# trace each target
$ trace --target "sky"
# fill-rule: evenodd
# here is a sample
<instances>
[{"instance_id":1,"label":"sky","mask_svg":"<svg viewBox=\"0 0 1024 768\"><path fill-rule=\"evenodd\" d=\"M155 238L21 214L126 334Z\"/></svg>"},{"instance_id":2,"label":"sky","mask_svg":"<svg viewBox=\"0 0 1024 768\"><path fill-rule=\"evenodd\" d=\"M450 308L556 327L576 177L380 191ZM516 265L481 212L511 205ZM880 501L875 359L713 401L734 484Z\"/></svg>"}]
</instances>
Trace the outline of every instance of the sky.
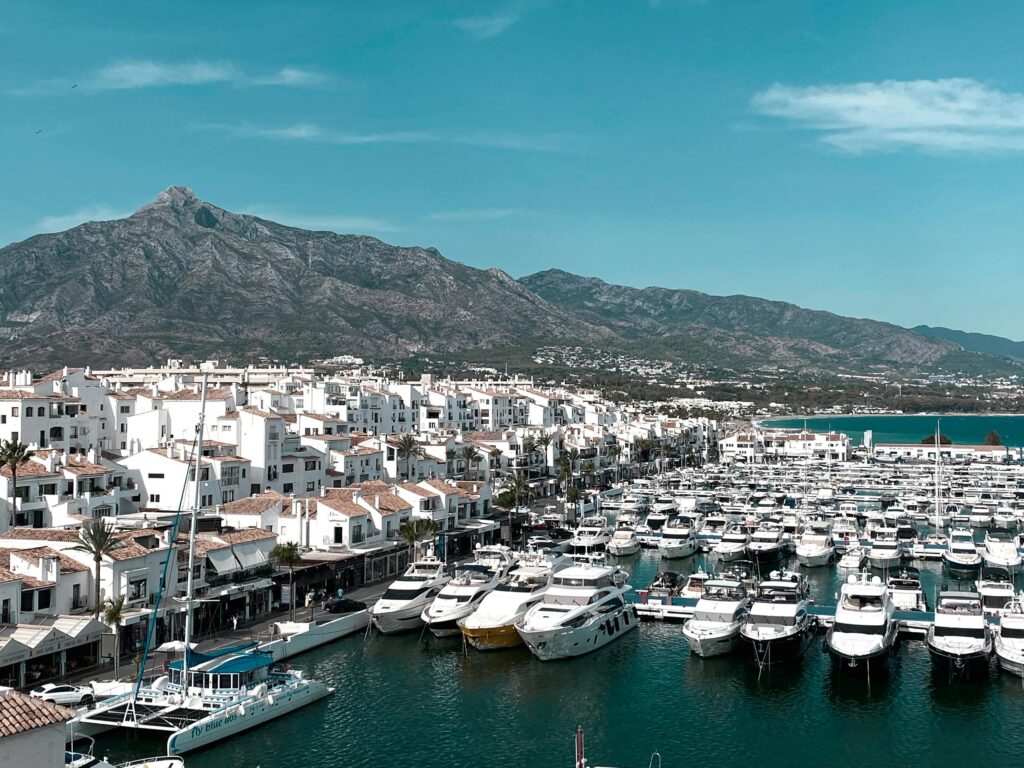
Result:
<instances>
[{"instance_id":1,"label":"sky","mask_svg":"<svg viewBox=\"0 0 1024 768\"><path fill-rule=\"evenodd\" d=\"M516 277L554 267L626 285L689 288L715 294L746 294L910 326L927 323L1023 339L1024 241L1024 2L926 1L555 0L358 2L0 2L0 243L130 213L176 183L218 206L308 228L374 235L392 244L434 246L448 257L478 267L498 266Z\"/></svg>"}]
</instances>

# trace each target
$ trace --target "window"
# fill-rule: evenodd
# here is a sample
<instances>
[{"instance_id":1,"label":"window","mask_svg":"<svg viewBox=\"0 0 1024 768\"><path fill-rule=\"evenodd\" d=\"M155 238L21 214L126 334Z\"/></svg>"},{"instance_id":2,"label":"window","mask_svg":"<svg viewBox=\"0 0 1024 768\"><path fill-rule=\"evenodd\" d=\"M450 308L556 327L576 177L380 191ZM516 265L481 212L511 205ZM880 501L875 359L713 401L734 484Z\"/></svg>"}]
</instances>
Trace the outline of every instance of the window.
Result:
<instances>
[{"instance_id":1,"label":"window","mask_svg":"<svg viewBox=\"0 0 1024 768\"><path fill-rule=\"evenodd\" d=\"M231 491L222 491L222 504L225 504L234 501L235 494L233 490Z\"/></svg>"},{"instance_id":2,"label":"window","mask_svg":"<svg viewBox=\"0 0 1024 768\"><path fill-rule=\"evenodd\" d=\"M34 414L34 409L31 407L26 407L25 412L25 416L28 417L32 417Z\"/></svg>"},{"instance_id":3,"label":"window","mask_svg":"<svg viewBox=\"0 0 1024 768\"><path fill-rule=\"evenodd\" d=\"M145 577L142 578L129 579L128 590L128 599L133 601L144 599L146 596L146 588L147 582Z\"/></svg>"},{"instance_id":4,"label":"window","mask_svg":"<svg viewBox=\"0 0 1024 768\"><path fill-rule=\"evenodd\" d=\"M354 544L361 543L364 539L362 528L362 524L357 524L352 526L352 543Z\"/></svg>"},{"instance_id":5,"label":"window","mask_svg":"<svg viewBox=\"0 0 1024 768\"><path fill-rule=\"evenodd\" d=\"M340 526L334 526L334 544L344 544L344 528Z\"/></svg>"},{"instance_id":6,"label":"window","mask_svg":"<svg viewBox=\"0 0 1024 768\"><path fill-rule=\"evenodd\" d=\"M203 495L201 498L201 506L207 507L213 505L213 494Z\"/></svg>"},{"instance_id":7,"label":"window","mask_svg":"<svg viewBox=\"0 0 1024 768\"><path fill-rule=\"evenodd\" d=\"M38 610L43 610L48 608L52 605L53 589L44 589L39 591L38 596Z\"/></svg>"},{"instance_id":8,"label":"window","mask_svg":"<svg viewBox=\"0 0 1024 768\"><path fill-rule=\"evenodd\" d=\"M318 469L318 462L315 460L307 460L305 463L305 471L314 471Z\"/></svg>"},{"instance_id":9,"label":"window","mask_svg":"<svg viewBox=\"0 0 1024 768\"><path fill-rule=\"evenodd\" d=\"M19 408L17 407L13 407L11 413L12 417L17 417L20 415Z\"/></svg>"},{"instance_id":10,"label":"window","mask_svg":"<svg viewBox=\"0 0 1024 768\"><path fill-rule=\"evenodd\" d=\"M119 430L122 434L126 433L127 429L126 431L127 424L123 422L119 425Z\"/></svg>"},{"instance_id":11,"label":"window","mask_svg":"<svg viewBox=\"0 0 1024 768\"><path fill-rule=\"evenodd\" d=\"M120 405L119 408L119 412L122 414L126 414L130 413L130 406L126 405Z\"/></svg>"},{"instance_id":12,"label":"window","mask_svg":"<svg viewBox=\"0 0 1024 768\"><path fill-rule=\"evenodd\" d=\"M30 612L34 610L34 591L28 590L23 590L21 594L21 604L20 609L24 612Z\"/></svg>"},{"instance_id":13,"label":"window","mask_svg":"<svg viewBox=\"0 0 1024 768\"><path fill-rule=\"evenodd\" d=\"M148 479L164 479L165 476L164 473L150 473L147 475Z\"/></svg>"},{"instance_id":14,"label":"window","mask_svg":"<svg viewBox=\"0 0 1024 768\"><path fill-rule=\"evenodd\" d=\"M293 492L293 484L291 483L284 483L283 486L283 492L285 493L289 493Z\"/></svg>"},{"instance_id":15,"label":"window","mask_svg":"<svg viewBox=\"0 0 1024 768\"><path fill-rule=\"evenodd\" d=\"M282 464L282 473L292 473L294 470L294 464L288 463L290 464Z\"/></svg>"},{"instance_id":16,"label":"window","mask_svg":"<svg viewBox=\"0 0 1024 768\"><path fill-rule=\"evenodd\" d=\"M161 499L161 498L160 494L150 494L149 497L149 501L152 503L160 503Z\"/></svg>"},{"instance_id":17,"label":"window","mask_svg":"<svg viewBox=\"0 0 1024 768\"><path fill-rule=\"evenodd\" d=\"M315 482L311 481L310 481L306 483L306 491L309 492L313 492L315 489Z\"/></svg>"}]
</instances>

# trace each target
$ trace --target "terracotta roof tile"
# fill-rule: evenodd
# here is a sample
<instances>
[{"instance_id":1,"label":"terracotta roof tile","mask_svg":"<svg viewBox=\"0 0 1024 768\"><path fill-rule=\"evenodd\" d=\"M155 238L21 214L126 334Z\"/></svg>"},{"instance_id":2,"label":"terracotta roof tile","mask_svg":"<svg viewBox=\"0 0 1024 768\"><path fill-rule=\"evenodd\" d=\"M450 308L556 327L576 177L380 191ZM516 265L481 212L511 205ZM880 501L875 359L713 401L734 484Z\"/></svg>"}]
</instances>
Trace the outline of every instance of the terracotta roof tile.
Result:
<instances>
[{"instance_id":1,"label":"terracotta roof tile","mask_svg":"<svg viewBox=\"0 0 1024 768\"><path fill-rule=\"evenodd\" d=\"M62 724L73 718L76 714L73 710L14 691L0 697L0 736L9 736L29 731L37 728Z\"/></svg>"},{"instance_id":2,"label":"terracotta roof tile","mask_svg":"<svg viewBox=\"0 0 1024 768\"><path fill-rule=\"evenodd\" d=\"M281 504L286 498L280 494L272 491L247 498L240 499L221 505L221 511L226 514L235 514L256 515L264 513L276 504Z\"/></svg>"}]
</instances>

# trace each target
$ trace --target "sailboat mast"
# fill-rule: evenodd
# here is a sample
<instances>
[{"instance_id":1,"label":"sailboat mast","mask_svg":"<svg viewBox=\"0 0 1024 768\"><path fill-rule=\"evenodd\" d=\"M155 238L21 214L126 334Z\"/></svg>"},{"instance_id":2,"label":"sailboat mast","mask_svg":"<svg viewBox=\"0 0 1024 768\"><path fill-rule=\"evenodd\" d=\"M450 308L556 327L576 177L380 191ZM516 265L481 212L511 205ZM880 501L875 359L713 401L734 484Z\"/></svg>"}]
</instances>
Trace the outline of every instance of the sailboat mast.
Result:
<instances>
[{"instance_id":1,"label":"sailboat mast","mask_svg":"<svg viewBox=\"0 0 1024 768\"><path fill-rule=\"evenodd\" d=\"M935 473L935 526L937 530L941 527L940 511L941 497L941 466L940 423L938 419L936 424L935 445L936 458Z\"/></svg>"},{"instance_id":2,"label":"sailboat mast","mask_svg":"<svg viewBox=\"0 0 1024 768\"><path fill-rule=\"evenodd\" d=\"M193 608L195 557L195 545L197 534L198 516L201 504L201 461L203 441L208 378L208 373L204 373L201 392L200 409L194 453L194 474L195 490L193 510L191 517L189 540L189 548L184 641L182 686L187 690L188 684L189 652L193 630Z\"/></svg>"}]
</instances>

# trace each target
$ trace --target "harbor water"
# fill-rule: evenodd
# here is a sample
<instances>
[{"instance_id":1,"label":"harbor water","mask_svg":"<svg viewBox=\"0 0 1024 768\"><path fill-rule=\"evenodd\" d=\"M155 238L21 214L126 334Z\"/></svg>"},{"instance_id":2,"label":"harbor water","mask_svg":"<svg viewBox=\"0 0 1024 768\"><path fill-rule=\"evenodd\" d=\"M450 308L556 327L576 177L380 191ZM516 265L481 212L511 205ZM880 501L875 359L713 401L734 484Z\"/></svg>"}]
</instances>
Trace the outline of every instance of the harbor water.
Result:
<instances>
[{"instance_id":1,"label":"harbor water","mask_svg":"<svg viewBox=\"0 0 1024 768\"><path fill-rule=\"evenodd\" d=\"M920 443L924 437L935 435L936 420L941 421L941 432L957 444L981 444L991 429L999 434L1004 445L1015 448L1024 446L1024 415L886 415L836 416L806 418L766 419L762 425L766 428L807 428L813 431L825 431L829 429L849 435L855 445L861 445L865 430L872 430L874 443Z\"/></svg>"},{"instance_id":2,"label":"harbor water","mask_svg":"<svg viewBox=\"0 0 1024 768\"><path fill-rule=\"evenodd\" d=\"M187 755L188 768L346 768L411 765L421 768L504 766L511 768L568 768L573 765L573 735L578 724L585 728L588 758L596 765L643 768L657 750L665 767L694 765L783 767L854 766L900 763L956 768L984 763L1007 764L1024 750L1024 683L991 665L987 675L954 682L934 672L923 639L904 639L888 673L866 682L861 671L835 667L816 639L800 663L761 674L740 650L732 656L703 659L690 655L679 624L645 623L609 646L581 658L551 662L536 661L524 648L486 654L463 648L461 640L379 635L349 637L292 660L336 689L329 699L214 747ZM620 561L632 574L631 583L640 589L663 568L686 573L705 563L701 556L674 561L662 561L654 549ZM96 751L121 759L162 751L163 739L151 734L100 737ZM833 567L807 569L815 601L832 605L844 576ZM939 563L918 562L930 604L944 579Z\"/></svg>"}]
</instances>

